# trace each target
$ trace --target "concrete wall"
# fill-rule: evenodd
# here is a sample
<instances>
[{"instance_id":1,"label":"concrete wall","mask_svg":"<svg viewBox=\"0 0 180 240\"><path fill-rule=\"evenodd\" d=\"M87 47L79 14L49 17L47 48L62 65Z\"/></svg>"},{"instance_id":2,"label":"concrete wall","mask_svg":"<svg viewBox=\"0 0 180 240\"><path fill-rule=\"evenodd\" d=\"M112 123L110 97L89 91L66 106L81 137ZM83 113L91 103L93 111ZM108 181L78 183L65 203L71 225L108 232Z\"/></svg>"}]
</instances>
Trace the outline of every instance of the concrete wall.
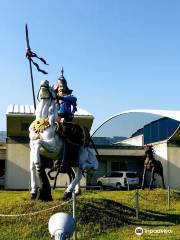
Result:
<instances>
[{"instance_id":1,"label":"concrete wall","mask_svg":"<svg viewBox=\"0 0 180 240\"><path fill-rule=\"evenodd\" d=\"M3 187L4 185L5 172L5 168L6 152L6 144L4 143L0 143L0 187Z\"/></svg>"},{"instance_id":2,"label":"concrete wall","mask_svg":"<svg viewBox=\"0 0 180 240\"><path fill-rule=\"evenodd\" d=\"M30 182L29 165L29 148L28 144L18 143L8 143L7 146L7 156L5 168L6 168L5 177L5 188L8 189L28 189L29 187Z\"/></svg>"},{"instance_id":3,"label":"concrete wall","mask_svg":"<svg viewBox=\"0 0 180 240\"><path fill-rule=\"evenodd\" d=\"M30 155L29 143L21 143L17 141L19 140L13 141L11 138L7 144L7 157L6 162L5 183L5 189L29 189L30 185ZM57 179L57 187L64 187L68 185L69 183L69 179L67 174L59 174L59 175ZM86 178L83 177L80 183L82 185L80 186L85 186L86 182ZM53 186L54 182L55 181L51 181L51 185Z\"/></svg>"},{"instance_id":4,"label":"concrete wall","mask_svg":"<svg viewBox=\"0 0 180 240\"><path fill-rule=\"evenodd\" d=\"M155 152L155 159L160 161L163 167L163 171L164 179L166 187L167 187L168 183L168 170L169 172L168 165L168 154L167 141L161 141L163 142L158 142L154 144L153 145ZM156 180L154 184L157 187L162 187L162 180L160 176L156 174L155 175Z\"/></svg>"},{"instance_id":5,"label":"concrete wall","mask_svg":"<svg viewBox=\"0 0 180 240\"><path fill-rule=\"evenodd\" d=\"M29 159L29 143L27 139L25 140L21 138L17 138L8 140L7 145L3 145L0 150L0 159L6 159L5 184L5 189L29 189L30 184ZM176 142L172 143L166 141L154 143L155 155L156 160L160 160L163 166L165 183L167 188L168 185L173 188L180 188L180 143ZM96 184L96 179L101 176L111 172L111 162L117 161L124 162L122 161L128 162L132 165L131 168L135 165L142 170L143 161L142 156L145 150L139 149L124 148L120 149L97 149L102 157L102 161L99 165L99 169L91 179L89 179L87 183ZM65 174L59 174L57 181L57 186L61 187L66 186L69 182L69 177ZM162 187L161 179L157 174L155 177L156 178L155 187ZM86 180L84 177L80 185L85 186L86 184ZM51 182L52 187L54 182Z\"/></svg>"},{"instance_id":6,"label":"concrete wall","mask_svg":"<svg viewBox=\"0 0 180 240\"><path fill-rule=\"evenodd\" d=\"M160 142L153 144L153 145L155 152L155 159L161 161L163 167L164 177L166 187L170 186L172 188L180 188L180 143L178 142L174 142L172 143L166 141ZM155 185L157 187L162 187L162 183L161 178L157 175L155 175L156 180Z\"/></svg>"},{"instance_id":7,"label":"concrete wall","mask_svg":"<svg viewBox=\"0 0 180 240\"><path fill-rule=\"evenodd\" d=\"M178 142L174 143L168 143L168 174L169 186L172 188L180 188L180 143L176 143Z\"/></svg>"},{"instance_id":8,"label":"concrete wall","mask_svg":"<svg viewBox=\"0 0 180 240\"><path fill-rule=\"evenodd\" d=\"M143 146L143 144L144 140L143 135L137 135L139 136L132 137L119 142L117 143L125 144L126 145L139 146Z\"/></svg>"}]
</instances>

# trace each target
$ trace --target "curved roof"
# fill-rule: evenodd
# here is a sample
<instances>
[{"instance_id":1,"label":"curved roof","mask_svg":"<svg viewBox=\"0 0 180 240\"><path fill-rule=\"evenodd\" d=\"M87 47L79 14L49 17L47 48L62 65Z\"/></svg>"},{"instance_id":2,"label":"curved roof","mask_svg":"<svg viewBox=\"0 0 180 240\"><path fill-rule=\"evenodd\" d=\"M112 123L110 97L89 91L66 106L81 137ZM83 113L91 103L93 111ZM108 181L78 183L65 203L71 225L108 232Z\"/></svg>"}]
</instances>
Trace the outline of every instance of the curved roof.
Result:
<instances>
[{"instance_id":1,"label":"curved roof","mask_svg":"<svg viewBox=\"0 0 180 240\"><path fill-rule=\"evenodd\" d=\"M145 109L136 109L134 110L129 110L117 113L113 115L107 119L98 127L96 129L93 133L92 135L93 135L106 123L112 119L120 115L132 113L146 113L158 115L161 117L165 117L170 118L176 120L180 122L180 111L170 110L163 110ZM180 140L180 127L178 127L174 134L167 140L173 139Z\"/></svg>"},{"instance_id":2,"label":"curved roof","mask_svg":"<svg viewBox=\"0 0 180 240\"><path fill-rule=\"evenodd\" d=\"M115 114L109 118L104 122L106 122L115 117L119 115L131 113L144 113L155 114L163 117L167 117L175 120L180 121L180 111L176 110L178 111L172 110L161 110L145 109L134 109L136 110L131 110L125 111L118 113Z\"/></svg>"}]
</instances>

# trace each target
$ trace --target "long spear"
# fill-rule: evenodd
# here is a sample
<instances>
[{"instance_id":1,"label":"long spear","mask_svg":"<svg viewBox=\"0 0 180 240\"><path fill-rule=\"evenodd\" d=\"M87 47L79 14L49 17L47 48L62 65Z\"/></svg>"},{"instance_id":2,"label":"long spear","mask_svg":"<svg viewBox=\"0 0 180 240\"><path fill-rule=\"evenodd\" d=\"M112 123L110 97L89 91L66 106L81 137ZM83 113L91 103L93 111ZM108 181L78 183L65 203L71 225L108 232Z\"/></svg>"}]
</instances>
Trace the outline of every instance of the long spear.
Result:
<instances>
[{"instance_id":1,"label":"long spear","mask_svg":"<svg viewBox=\"0 0 180 240\"><path fill-rule=\"evenodd\" d=\"M29 40L28 30L27 23L25 27L26 35L26 40L27 46L26 57L28 58L29 62L30 71L31 81L33 95L34 109L36 109L35 95L34 86L33 76L32 69L32 62L35 67L36 67L38 71L44 74L48 74L47 72L39 68L39 65L35 62L34 62L32 58L36 58L38 59L45 64L48 65L45 60L41 57L39 57L36 53L32 52L30 47Z\"/></svg>"},{"instance_id":2,"label":"long spear","mask_svg":"<svg viewBox=\"0 0 180 240\"><path fill-rule=\"evenodd\" d=\"M33 98L34 108L36 111L36 107L35 94L34 85L33 76L32 69L32 65L30 57L27 57L28 58L29 62L30 73L31 81L32 88ZM25 27L26 35L27 50L27 52L30 52L31 52L31 50L29 42L28 28L27 23ZM27 54L26 52L26 56L27 56Z\"/></svg>"}]
</instances>

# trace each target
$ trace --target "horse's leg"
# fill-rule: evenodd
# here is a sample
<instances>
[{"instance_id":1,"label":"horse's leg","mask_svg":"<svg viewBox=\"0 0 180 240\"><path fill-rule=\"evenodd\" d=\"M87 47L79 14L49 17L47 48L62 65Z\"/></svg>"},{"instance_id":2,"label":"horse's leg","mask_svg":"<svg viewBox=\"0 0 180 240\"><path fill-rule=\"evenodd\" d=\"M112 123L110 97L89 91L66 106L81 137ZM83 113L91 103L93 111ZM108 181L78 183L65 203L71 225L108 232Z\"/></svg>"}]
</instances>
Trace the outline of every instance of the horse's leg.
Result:
<instances>
[{"instance_id":1,"label":"horse's leg","mask_svg":"<svg viewBox=\"0 0 180 240\"><path fill-rule=\"evenodd\" d=\"M81 169L76 167L75 169L74 167L75 173L75 177L73 181L72 181L66 190L63 197L63 200L67 200L71 198L72 197L72 193L75 187L80 181L82 177L82 173Z\"/></svg>"},{"instance_id":2,"label":"horse's leg","mask_svg":"<svg viewBox=\"0 0 180 240\"><path fill-rule=\"evenodd\" d=\"M80 168L85 171L88 172L92 171L97 170L98 166L98 162L96 157L93 153L90 148L86 147L81 147L80 150L80 158L79 160L80 164Z\"/></svg>"},{"instance_id":3,"label":"horse's leg","mask_svg":"<svg viewBox=\"0 0 180 240\"><path fill-rule=\"evenodd\" d=\"M162 181L163 189L165 189L165 184L164 180L163 171L160 176L161 176Z\"/></svg>"},{"instance_id":4,"label":"horse's leg","mask_svg":"<svg viewBox=\"0 0 180 240\"><path fill-rule=\"evenodd\" d=\"M42 183L42 186L40 190L40 194L39 199L45 201L52 201L51 188L48 178L46 174L45 169L44 167L41 167L40 172L39 170L38 174Z\"/></svg>"},{"instance_id":5,"label":"horse's leg","mask_svg":"<svg viewBox=\"0 0 180 240\"><path fill-rule=\"evenodd\" d=\"M44 201L51 201L52 199L51 193L51 189L49 181L45 171L45 167L40 156L40 149L42 145L42 142L38 140L34 148L34 163L36 167L37 173L38 176L41 183L40 192L39 200L40 199Z\"/></svg>"},{"instance_id":6,"label":"horse's leg","mask_svg":"<svg viewBox=\"0 0 180 240\"><path fill-rule=\"evenodd\" d=\"M142 187L140 188L144 189L144 185L146 173L146 168L144 168L143 176L142 181Z\"/></svg>"},{"instance_id":7,"label":"horse's leg","mask_svg":"<svg viewBox=\"0 0 180 240\"><path fill-rule=\"evenodd\" d=\"M71 167L67 169L67 173L69 177L69 182L71 183L75 177L75 174ZM79 195L81 191L80 190L80 183L77 183L75 187L75 194L78 195Z\"/></svg>"},{"instance_id":8,"label":"horse's leg","mask_svg":"<svg viewBox=\"0 0 180 240\"><path fill-rule=\"evenodd\" d=\"M75 177L75 174L72 168L70 166L67 170L67 173L69 177L69 182L71 183Z\"/></svg>"},{"instance_id":9,"label":"horse's leg","mask_svg":"<svg viewBox=\"0 0 180 240\"><path fill-rule=\"evenodd\" d=\"M39 172L41 168L41 164L40 153L41 143L40 145L40 140L37 140L34 146L34 152L33 157L34 159L34 163L36 167L37 172Z\"/></svg>"},{"instance_id":10,"label":"horse's leg","mask_svg":"<svg viewBox=\"0 0 180 240\"><path fill-rule=\"evenodd\" d=\"M152 168L151 175L150 185L149 186L149 191L151 189L154 179L154 168Z\"/></svg>"},{"instance_id":11,"label":"horse's leg","mask_svg":"<svg viewBox=\"0 0 180 240\"><path fill-rule=\"evenodd\" d=\"M161 162L159 162L159 172L158 173L162 180L162 186L164 190L165 188L165 184L163 172L163 167Z\"/></svg>"},{"instance_id":12,"label":"horse's leg","mask_svg":"<svg viewBox=\"0 0 180 240\"><path fill-rule=\"evenodd\" d=\"M30 195L30 199L36 199L37 195L38 184L37 183L36 169L33 159L33 148L31 148L30 153L30 180L31 188Z\"/></svg>"},{"instance_id":13,"label":"horse's leg","mask_svg":"<svg viewBox=\"0 0 180 240\"><path fill-rule=\"evenodd\" d=\"M78 182L75 187L75 193L76 195L80 195L81 194L80 183L81 182Z\"/></svg>"}]
</instances>

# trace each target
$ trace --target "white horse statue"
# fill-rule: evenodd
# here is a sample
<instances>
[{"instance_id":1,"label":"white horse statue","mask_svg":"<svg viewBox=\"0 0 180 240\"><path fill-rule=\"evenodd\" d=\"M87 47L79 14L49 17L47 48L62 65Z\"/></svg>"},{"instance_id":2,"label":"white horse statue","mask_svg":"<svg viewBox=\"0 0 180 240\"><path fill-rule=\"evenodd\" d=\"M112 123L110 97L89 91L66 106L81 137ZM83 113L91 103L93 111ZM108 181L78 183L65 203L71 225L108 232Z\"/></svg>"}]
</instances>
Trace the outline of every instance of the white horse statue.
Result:
<instances>
[{"instance_id":1,"label":"white horse statue","mask_svg":"<svg viewBox=\"0 0 180 240\"><path fill-rule=\"evenodd\" d=\"M54 99L54 92L48 81L44 79L41 83L40 89L38 94L39 102L36 109L35 113L36 119L32 123L29 128L30 134L30 161L31 183L31 199L35 199L38 194L38 189L40 189L40 199L45 200L52 200L50 184L45 171L45 160L51 161L51 159L55 160L61 158L64 141L57 132L58 125L56 121L57 116L57 112ZM75 173L75 177L70 184L66 189L63 199L66 200L72 197L72 193L75 188L75 193L79 193L80 191L79 183L82 177L83 171L95 171L98 167L98 163L97 159L90 149L89 147L85 147L81 146L79 152L79 167L72 167Z\"/></svg>"}]
</instances>

